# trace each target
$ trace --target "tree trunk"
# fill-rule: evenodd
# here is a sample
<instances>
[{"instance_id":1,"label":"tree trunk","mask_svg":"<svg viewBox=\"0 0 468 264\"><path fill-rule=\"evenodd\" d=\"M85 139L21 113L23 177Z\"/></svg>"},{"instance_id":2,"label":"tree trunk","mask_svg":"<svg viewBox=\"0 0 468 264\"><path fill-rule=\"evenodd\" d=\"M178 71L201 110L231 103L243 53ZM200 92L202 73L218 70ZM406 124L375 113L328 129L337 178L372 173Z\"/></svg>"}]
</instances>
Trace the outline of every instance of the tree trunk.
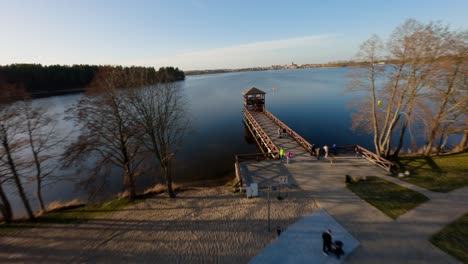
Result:
<instances>
[{"instance_id":1,"label":"tree trunk","mask_svg":"<svg viewBox=\"0 0 468 264\"><path fill-rule=\"evenodd\" d=\"M407 125L406 122L407 124L406 118L404 122L404 123L400 132L400 134L397 147L393 154L394 157L397 157L399 154L403 145L404 136L406 129Z\"/></svg>"},{"instance_id":2,"label":"tree trunk","mask_svg":"<svg viewBox=\"0 0 468 264\"><path fill-rule=\"evenodd\" d=\"M0 185L0 198L2 203L0 206L0 210L3 216L3 220L7 223L10 223L13 219L13 215L10 202L9 202L8 198L4 192L1 183Z\"/></svg>"},{"instance_id":3,"label":"tree trunk","mask_svg":"<svg viewBox=\"0 0 468 264\"><path fill-rule=\"evenodd\" d=\"M468 129L466 129L465 131L464 129L464 134L460 142L460 143L457 148L459 151L463 151L468 149Z\"/></svg>"},{"instance_id":4,"label":"tree trunk","mask_svg":"<svg viewBox=\"0 0 468 264\"><path fill-rule=\"evenodd\" d=\"M397 147L393 155L395 157L397 157L403 146L404 137L405 133L410 121L411 116L414 106L415 102L415 98L417 94L417 89L413 87L409 100L408 98L408 103L409 107L407 113L406 111L405 119L404 121L401 129ZM417 83L416 86L417 88Z\"/></svg>"},{"instance_id":5,"label":"tree trunk","mask_svg":"<svg viewBox=\"0 0 468 264\"><path fill-rule=\"evenodd\" d=\"M129 199L131 200L135 199L136 195L135 181L130 169L129 164L129 162L128 161L125 165L125 180L124 186L125 184L125 189L129 194Z\"/></svg>"},{"instance_id":6,"label":"tree trunk","mask_svg":"<svg viewBox=\"0 0 468 264\"><path fill-rule=\"evenodd\" d=\"M31 148L31 152L32 152L36 168L36 180L37 184L36 193L40 206L42 211L45 212L45 207L42 196L42 172L41 163L38 156L38 152L37 152L35 147L33 134L33 130L31 127L31 119L28 115L27 124L27 125L29 140L29 144Z\"/></svg>"},{"instance_id":7,"label":"tree trunk","mask_svg":"<svg viewBox=\"0 0 468 264\"><path fill-rule=\"evenodd\" d=\"M164 167L165 178L166 178L167 191L170 198L174 198L176 197L175 193L173 189L172 182L173 181L172 179L170 162L168 162Z\"/></svg>"},{"instance_id":8,"label":"tree trunk","mask_svg":"<svg viewBox=\"0 0 468 264\"><path fill-rule=\"evenodd\" d=\"M10 147L6 138L4 138L2 143L5 150L5 151L10 169L13 175L13 179L15 183L19 193L21 199L27 212L29 220L33 220L35 218L26 195L23 188L22 184L20 180L20 177L17 171L16 166L13 160L11 153Z\"/></svg>"},{"instance_id":9,"label":"tree trunk","mask_svg":"<svg viewBox=\"0 0 468 264\"><path fill-rule=\"evenodd\" d=\"M372 64L371 69L371 82L372 102L372 118L373 128L374 132L373 139L375 150L377 155L381 156L382 155L381 151L381 147L379 143L379 130L377 118L376 100L375 83L375 71L374 64Z\"/></svg>"},{"instance_id":10,"label":"tree trunk","mask_svg":"<svg viewBox=\"0 0 468 264\"><path fill-rule=\"evenodd\" d=\"M445 146L447 142L448 138L446 135L446 130L447 126L444 126L444 128L442 134L439 139L439 142L437 147L437 151L436 155L439 156L442 150Z\"/></svg>"},{"instance_id":11,"label":"tree trunk","mask_svg":"<svg viewBox=\"0 0 468 264\"><path fill-rule=\"evenodd\" d=\"M423 155L425 156L429 156L433 145L436 138L437 131L439 130L439 127L444 115L446 106L448 103L449 98L453 91L453 87L458 71L458 64L457 66L454 73L452 78L449 80L447 90L445 93L441 103L435 120L432 122L433 124L430 131L429 136L426 147L425 147Z\"/></svg>"},{"instance_id":12,"label":"tree trunk","mask_svg":"<svg viewBox=\"0 0 468 264\"><path fill-rule=\"evenodd\" d=\"M43 199L42 194L42 189L41 187L42 183L42 179L39 177L37 177L37 188L36 192L39 202L40 206L42 211L45 212L46 210Z\"/></svg>"},{"instance_id":13,"label":"tree trunk","mask_svg":"<svg viewBox=\"0 0 468 264\"><path fill-rule=\"evenodd\" d=\"M34 147L33 150L33 154L36 166L36 175L37 187L36 192L39 202L40 206L42 211L45 212L45 206L43 201L42 192L42 180L41 176L42 172L41 166L39 161L37 153L34 151Z\"/></svg>"},{"instance_id":14,"label":"tree trunk","mask_svg":"<svg viewBox=\"0 0 468 264\"><path fill-rule=\"evenodd\" d=\"M130 183L130 196L132 200L136 197L136 191L134 175L132 174L130 174L129 181L130 179L129 185Z\"/></svg>"}]
</instances>

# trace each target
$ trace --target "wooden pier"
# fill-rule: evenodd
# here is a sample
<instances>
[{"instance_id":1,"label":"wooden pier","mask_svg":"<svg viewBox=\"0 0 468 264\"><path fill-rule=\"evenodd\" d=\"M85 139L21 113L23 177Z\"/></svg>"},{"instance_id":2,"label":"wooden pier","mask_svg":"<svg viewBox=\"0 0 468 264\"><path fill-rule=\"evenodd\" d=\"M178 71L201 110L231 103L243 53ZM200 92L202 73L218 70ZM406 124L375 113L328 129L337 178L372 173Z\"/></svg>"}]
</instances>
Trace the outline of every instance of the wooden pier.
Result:
<instances>
[{"instance_id":1,"label":"wooden pier","mask_svg":"<svg viewBox=\"0 0 468 264\"><path fill-rule=\"evenodd\" d=\"M276 117L265 108L265 92L254 87L243 92L244 100L244 106L243 110L244 116L244 122L262 151L261 153L236 155L236 159L235 168L237 177L241 187L245 180L242 174L239 163L245 161L254 160L258 161L268 159L279 159L279 149L282 148L293 153L295 161L312 161L317 159L310 155L311 143L306 140L292 129ZM340 153L347 153L349 157L354 155L354 151L356 147L359 151L359 156L372 163L390 172L394 166L393 163L358 145L339 146ZM283 133L281 138L278 134L278 128ZM330 163L336 157L331 157Z\"/></svg>"}]
</instances>

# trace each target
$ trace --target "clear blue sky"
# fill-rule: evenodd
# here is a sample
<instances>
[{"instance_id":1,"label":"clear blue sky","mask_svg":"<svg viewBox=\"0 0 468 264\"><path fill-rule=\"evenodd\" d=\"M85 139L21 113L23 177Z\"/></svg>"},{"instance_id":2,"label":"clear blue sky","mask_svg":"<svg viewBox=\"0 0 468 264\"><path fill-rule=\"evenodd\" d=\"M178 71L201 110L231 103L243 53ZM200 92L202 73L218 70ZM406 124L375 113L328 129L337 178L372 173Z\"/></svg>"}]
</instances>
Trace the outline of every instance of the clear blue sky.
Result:
<instances>
[{"instance_id":1,"label":"clear blue sky","mask_svg":"<svg viewBox=\"0 0 468 264\"><path fill-rule=\"evenodd\" d=\"M360 43L374 33L385 37L408 17L424 22L439 20L450 25L454 29L468 29L468 1L448 0L442 1L418 0L351 0L268 1L176 0L159 1L79 0L73 1L53 0L0 0L0 64L21 63L66 64L111 64L161 66L174 65L186 70L197 69L232 68L255 66L267 66L272 64L313 63L352 59Z\"/></svg>"}]
</instances>

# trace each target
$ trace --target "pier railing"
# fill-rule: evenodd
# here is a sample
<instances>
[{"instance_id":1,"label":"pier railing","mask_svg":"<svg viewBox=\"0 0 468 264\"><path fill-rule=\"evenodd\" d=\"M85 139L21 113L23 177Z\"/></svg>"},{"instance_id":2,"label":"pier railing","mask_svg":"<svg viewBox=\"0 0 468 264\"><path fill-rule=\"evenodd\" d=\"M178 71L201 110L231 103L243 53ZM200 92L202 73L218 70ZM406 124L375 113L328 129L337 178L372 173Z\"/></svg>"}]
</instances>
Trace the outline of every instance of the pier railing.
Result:
<instances>
[{"instance_id":1,"label":"pier railing","mask_svg":"<svg viewBox=\"0 0 468 264\"><path fill-rule=\"evenodd\" d=\"M354 148L357 147L360 154L370 162L375 164L380 167L390 172L391 172L394 167L395 169L395 164L392 162L386 159L367 149L361 146L357 145L348 145L346 146L341 146L337 148L340 149L352 151L354 151Z\"/></svg>"},{"instance_id":2,"label":"pier railing","mask_svg":"<svg viewBox=\"0 0 468 264\"><path fill-rule=\"evenodd\" d=\"M298 134L292 129L285 124L280 120L277 118L267 110L264 107L263 111L265 114L266 115L278 125L282 130L285 129L288 134L293 138L302 146L309 152L311 147L311 144L306 140Z\"/></svg>"},{"instance_id":3,"label":"pier railing","mask_svg":"<svg viewBox=\"0 0 468 264\"><path fill-rule=\"evenodd\" d=\"M274 158L279 158L279 150L276 145L275 145L271 139L263 129L257 122L250 112L244 106L244 114L247 120L258 135L268 151L268 154L272 156Z\"/></svg>"},{"instance_id":4,"label":"pier railing","mask_svg":"<svg viewBox=\"0 0 468 264\"><path fill-rule=\"evenodd\" d=\"M235 156L235 172L238 183L241 188L243 185L243 179L241 174L239 162L250 161L256 161L267 160L271 158L271 153L253 153L251 154L239 154ZM279 153L273 153L275 157Z\"/></svg>"}]
</instances>

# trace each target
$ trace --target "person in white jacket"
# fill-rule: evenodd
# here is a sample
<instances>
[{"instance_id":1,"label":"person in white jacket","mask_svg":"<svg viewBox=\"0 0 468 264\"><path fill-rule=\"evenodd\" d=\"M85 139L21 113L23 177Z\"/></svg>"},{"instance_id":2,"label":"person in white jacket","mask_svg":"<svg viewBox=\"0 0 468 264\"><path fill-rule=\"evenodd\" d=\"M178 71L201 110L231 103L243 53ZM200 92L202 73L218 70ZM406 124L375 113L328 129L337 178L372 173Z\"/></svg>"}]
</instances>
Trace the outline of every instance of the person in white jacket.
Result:
<instances>
[{"instance_id":1,"label":"person in white jacket","mask_svg":"<svg viewBox=\"0 0 468 264\"><path fill-rule=\"evenodd\" d=\"M329 157L328 156L328 151L329 149L327 145L326 144L323 148L325 152L325 158Z\"/></svg>"}]
</instances>

